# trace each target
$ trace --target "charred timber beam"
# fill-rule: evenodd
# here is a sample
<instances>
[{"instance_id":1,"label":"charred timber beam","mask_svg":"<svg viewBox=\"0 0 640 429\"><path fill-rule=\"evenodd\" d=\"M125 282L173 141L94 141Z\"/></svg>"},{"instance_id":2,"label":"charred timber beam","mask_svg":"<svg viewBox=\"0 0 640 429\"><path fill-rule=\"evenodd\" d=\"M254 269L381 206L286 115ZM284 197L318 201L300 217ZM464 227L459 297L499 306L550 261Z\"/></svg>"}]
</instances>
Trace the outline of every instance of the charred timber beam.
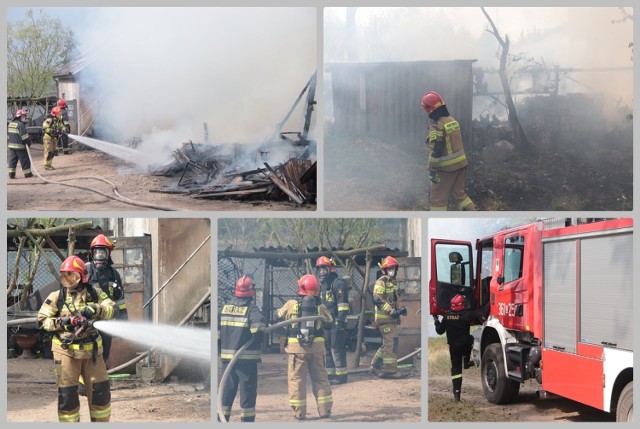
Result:
<instances>
[{"instance_id":1,"label":"charred timber beam","mask_svg":"<svg viewBox=\"0 0 640 429\"><path fill-rule=\"evenodd\" d=\"M294 201L303 205L304 201L288 188L286 184L278 177L276 172L265 162L264 164L271 173L271 176L268 178L273 181L273 183L277 186Z\"/></svg>"}]
</instances>

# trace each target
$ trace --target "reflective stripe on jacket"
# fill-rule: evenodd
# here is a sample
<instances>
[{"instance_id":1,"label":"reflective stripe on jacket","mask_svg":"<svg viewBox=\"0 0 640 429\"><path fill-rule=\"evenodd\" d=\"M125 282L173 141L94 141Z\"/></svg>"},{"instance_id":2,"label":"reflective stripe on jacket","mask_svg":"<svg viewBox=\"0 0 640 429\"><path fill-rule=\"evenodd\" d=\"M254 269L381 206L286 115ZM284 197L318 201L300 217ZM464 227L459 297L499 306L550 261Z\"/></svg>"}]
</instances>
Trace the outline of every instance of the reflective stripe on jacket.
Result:
<instances>
[{"instance_id":1,"label":"reflective stripe on jacket","mask_svg":"<svg viewBox=\"0 0 640 429\"><path fill-rule=\"evenodd\" d=\"M7 136L8 148L16 150L22 150L26 149L26 143L29 139L25 124L17 118L7 124Z\"/></svg>"},{"instance_id":2,"label":"reflective stripe on jacket","mask_svg":"<svg viewBox=\"0 0 640 429\"><path fill-rule=\"evenodd\" d=\"M396 309L397 297L396 287L391 278L385 275L376 280L373 291L373 299L375 306L375 315L374 320L379 323L397 323L397 320L392 318L390 314Z\"/></svg>"},{"instance_id":3,"label":"reflective stripe on jacket","mask_svg":"<svg viewBox=\"0 0 640 429\"><path fill-rule=\"evenodd\" d=\"M429 165L429 170L437 170L447 172L456 171L467 166L468 162L465 154L461 132L459 123L451 116L445 116L431 122L429 129L428 141L430 150ZM436 144L443 145L443 150L440 156L434 157L434 151Z\"/></svg>"},{"instance_id":4,"label":"reflective stripe on jacket","mask_svg":"<svg viewBox=\"0 0 640 429\"><path fill-rule=\"evenodd\" d=\"M262 336L257 334L261 333L266 327L264 321L263 316L259 309L253 302L252 298L242 298L234 297L231 301L223 306L219 313L219 320L221 347L221 360L226 361L231 360L238 350L255 336L253 343L244 351L240 354L238 358L243 361L261 361L261 343Z\"/></svg>"}]
</instances>

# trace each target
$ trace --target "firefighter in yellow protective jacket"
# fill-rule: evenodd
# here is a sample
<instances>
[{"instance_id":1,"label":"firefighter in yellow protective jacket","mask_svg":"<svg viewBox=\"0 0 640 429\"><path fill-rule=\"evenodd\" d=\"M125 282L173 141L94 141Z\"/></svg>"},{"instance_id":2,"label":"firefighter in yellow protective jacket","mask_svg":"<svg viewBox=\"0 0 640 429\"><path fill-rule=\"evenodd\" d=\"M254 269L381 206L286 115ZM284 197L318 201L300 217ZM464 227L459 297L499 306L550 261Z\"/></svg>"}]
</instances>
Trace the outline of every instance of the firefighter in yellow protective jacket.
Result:
<instances>
[{"instance_id":1,"label":"firefighter in yellow protective jacket","mask_svg":"<svg viewBox=\"0 0 640 429\"><path fill-rule=\"evenodd\" d=\"M83 377L86 385L91 421L106 422L110 419L111 407L110 382L102 355L102 340L99 333L92 325L95 320L112 318L114 314L114 303L102 290L87 283L87 275L85 263L77 255L66 258L60 269L61 277L61 289L50 293L38 312L38 321L44 330L53 332L52 347L58 392L58 421L63 422L80 422L80 405L78 392L79 376Z\"/></svg>"},{"instance_id":2,"label":"firefighter in yellow protective jacket","mask_svg":"<svg viewBox=\"0 0 640 429\"><path fill-rule=\"evenodd\" d=\"M57 147L58 139L66 132L62 118L62 110L57 106L51 109L50 116L46 118L43 124L44 166L45 170L55 170L52 164L52 161L57 151Z\"/></svg>"},{"instance_id":3,"label":"firefighter in yellow protective jacket","mask_svg":"<svg viewBox=\"0 0 640 429\"><path fill-rule=\"evenodd\" d=\"M431 183L430 204L432 211L447 211L450 197L458 210L475 211L476 207L465 191L466 172L468 163L465 153L459 123L450 115L442 98L438 93L431 91L423 96L421 105L431 120L427 142L430 152L428 165Z\"/></svg>"},{"instance_id":4,"label":"firefighter in yellow protective jacket","mask_svg":"<svg viewBox=\"0 0 640 429\"><path fill-rule=\"evenodd\" d=\"M290 325L288 331L286 351L288 355L288 381L289 403L293 410L295 418L299 420L305 419L307 410L306 395L306 381L308 372L312 385L312 391L315 397L320 418L330 418L333 401L331 388L325 364L325 355L323 329L332 327L333 318L318 296L319 286L317 278L313 275L303 275L298 282L298 299L287 301L276 313L278 320L287 320L307 316L324 316L324 320L296 323Z\"/></svg>"},{"instance_id":5,"label":"firefighter in yellow protective jacket","mask_svg":"<svg viewBox=\"0 0 640 429\"><path fill-rule=\"evenodd\" d=\"M380 265L383 275L376 281L373 291L373 299L375 307L375 322L382 337L382 345L377 351L371 363L371 373L381 378L396 379L402 378L402 374L397 369L397 350L398 346L397 329L399 317L407 314L405 307L397 308L398 295L395 283L395 278L397 274L399 264L395 258L388 256L383 259Z\"/></svg>"}]
</instances>

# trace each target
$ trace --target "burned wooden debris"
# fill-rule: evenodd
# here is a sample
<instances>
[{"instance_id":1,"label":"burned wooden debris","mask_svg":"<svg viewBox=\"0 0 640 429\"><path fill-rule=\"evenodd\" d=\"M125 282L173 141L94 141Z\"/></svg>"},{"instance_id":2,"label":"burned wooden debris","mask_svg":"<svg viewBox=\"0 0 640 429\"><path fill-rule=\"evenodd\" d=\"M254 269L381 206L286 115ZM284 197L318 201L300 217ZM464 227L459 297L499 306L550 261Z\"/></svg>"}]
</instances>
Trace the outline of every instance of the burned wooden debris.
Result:
<instances>
[{"instance_id":1,"label":"burned wooden debris","mask_svg":"<svg viewBox=\"0 0 640 429\"><path fill-rule=\"evenodd\" d=\"M166 176L180 176L177 186L153 192L186 194L200 199L281 200L290 200L300 205L315 202L316 196L316 163L308 159L315 150L315 141L308 139L312 114L315 107L316 72L314 72L283 120L276 127L272 136L264 141L259 148L247 152L246 145L236 144L213 145L209 142L207 126L205 122L205 144L185 143L171 154L174 159L171 164L159 168L151 174ZM307 95L304 110L304 126L301 132L283 131L285 125L305 94ZM288 152L288 161L274 167L266 162L271 152L277 153L276 159L283 159L280 154ZM243 171L239 168L254 167L261 164L266 167Z\"/></svg>"},{"instance_id":2,"label":"burned wooden debris","mask_svg":"<svg viewBox=\"0 0 640 429\"><path fill-rule=\"evenodd\" d=\"M229 198L238 199L257 199L278 200L289 199L299 204L315 201L316 195L315 180L310 180L305 183L301 182L301 177L311 170L315 170L315 164L309 160L292 159L274 168L265 162L265 168L246 171L239 171L225 174L211 185L196 192L191 193L195 198L204 199Z\"/></svg>"}]
</instances>

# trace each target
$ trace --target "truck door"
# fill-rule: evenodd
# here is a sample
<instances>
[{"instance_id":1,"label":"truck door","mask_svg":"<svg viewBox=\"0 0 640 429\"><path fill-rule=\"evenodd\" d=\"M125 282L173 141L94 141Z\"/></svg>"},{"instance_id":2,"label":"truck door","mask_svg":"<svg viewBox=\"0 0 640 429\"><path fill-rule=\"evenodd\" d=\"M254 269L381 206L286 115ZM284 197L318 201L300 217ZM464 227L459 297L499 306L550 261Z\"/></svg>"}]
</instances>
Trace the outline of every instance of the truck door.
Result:
<instances>
[{"instance_id":1,"label":"truck door","mask_svg":"<svg viewBox=\"0 0 640 429\"><path fill-rule=\"evenodd\" d=\"M491 281L491 314L496 315L502 324L509 329L526 330L527 305L529 300L526 278L528 274L525 262L525 234L521 231L502 236L498 236L495 240L494 247L493 277Z\"/></svg>"},{"instance_id":2,"label":"truck door","mask_svg":"<svg viewBox=\"0 0 640 429\"><path fill-rule=\"evenodd\" d=\"M451 299L459 293L466 297L468 305L474 302L472 289L473 281L473 264L471 243L467 242L436 239L431 239L431 274L429 284L430 315L441 315L448 311Z\"/></svg>"}]
</instances>

